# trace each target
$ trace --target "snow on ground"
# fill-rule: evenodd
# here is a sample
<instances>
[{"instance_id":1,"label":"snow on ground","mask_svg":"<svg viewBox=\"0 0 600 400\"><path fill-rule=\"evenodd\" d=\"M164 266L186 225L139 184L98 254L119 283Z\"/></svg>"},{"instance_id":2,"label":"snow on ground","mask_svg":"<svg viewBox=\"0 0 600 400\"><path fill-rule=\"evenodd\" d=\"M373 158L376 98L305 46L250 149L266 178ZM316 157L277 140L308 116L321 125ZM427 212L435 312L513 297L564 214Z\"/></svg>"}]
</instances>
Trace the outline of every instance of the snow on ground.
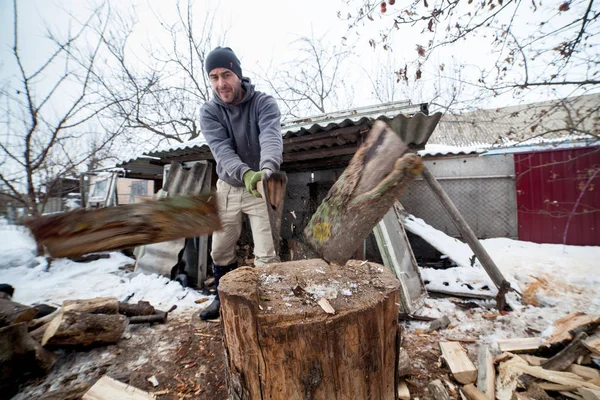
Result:
<instances>
[{"instance_id":1,"label":"snow on ground","mask_svg":"<svg viewBox=\"0 0 600 400\"><path fill-rule=\"evenodd\" d=\"M476 336L492 344L499 338L526 337L535 335L548 336L552 334L552 322L572 312L584 312L590 314L600 314L600 246L574 246L532 243L502 238L495 238L480 241L501 272L517 293L510 293L507 297L513 311L505 315L487 319L483 315L491 314L491 310L465 310L447 299L427 299L422 314L437 317L447 314L455 327L444 332L451 336L456 334ZM448 291L496 294L496 288L477 259L471 267L472 252L467 244L448 236L425 223L422 219L409 215L404 220L406 229L424 238L446 257L452 259L458 266L443 270L428 268L420 268L421 276L429 290L442 289ZM488 308L494 307L494 301L473 301ZM424 328L426 324L411 324L414 329ZM469 291L467 284L474 289Z\"/></svg>"},{"instance_id":2,"label":"snow on ground","mask_svg":"<svg viewBox=\"0 0 600 400\"><path fill-rule=\"evenodd\" d=\"M142 300L148 301L158 309L167 310L173 305L177 305L177 311L193 309L198 310L204 307L208 302L201 305L195 304L195 300L205 296L194 290L182 287L180 284L165 277L155 274L131 273L121 268L134 262L134 260L118 252L109 253L110 258L84 263L79 263L66 259L55 259L49 267L44 257L35 257L35 243L27 231L11 226L0 226L0 283L10 283L15 289L14 300L26 304L42 303L60 305L63 300L115 296L120 302L133 295L129 300L130 304Z\"/></svg>"},{"instance_id":3,"label":"snow on ground","mask_svg":"<svg viewBox=\"0 0 600 400\"><path fill-rule=\"evenodd\" d=\"M545 336L552 334L552 323L557 319L576 311L600 315L600 247L569 246L531 243L501 238L483 240L482 244L515 290L507 296L513 311L504 315L497 314L492 300L458 300L451 298L428 298L419 314L436 317L447 315L451 320L451 328L441 331L442 335L477 338L493 345L498 338ZM120 268L134 261L120 253L110 253L110 258L86 263L78 263L65 259L56 259L49 268L44 258L35 256L35 243L26 230L0 223L0 283L9 283L15 287L15 300L26 304L45 303L60 304L63 300L115 295L121 301L133 294L129 301L147 300L159 309L168 309L176 303L178 310L198 311L209 303L198 305L193 302L202 296L195 290L183 288L177 283L161 276L130 273ZM496 288L467 245L433 228L418 218L409 215L405 221L406 229L425 238L443 254L453 260L457 266L444 270L420 267L421 278L428 283L426 288L460 292L475 292L495 295ZM409 329L425 328L427 323L410 323ZM480 307L469 308L474 303Z\"/></svg>"}]
</instances>

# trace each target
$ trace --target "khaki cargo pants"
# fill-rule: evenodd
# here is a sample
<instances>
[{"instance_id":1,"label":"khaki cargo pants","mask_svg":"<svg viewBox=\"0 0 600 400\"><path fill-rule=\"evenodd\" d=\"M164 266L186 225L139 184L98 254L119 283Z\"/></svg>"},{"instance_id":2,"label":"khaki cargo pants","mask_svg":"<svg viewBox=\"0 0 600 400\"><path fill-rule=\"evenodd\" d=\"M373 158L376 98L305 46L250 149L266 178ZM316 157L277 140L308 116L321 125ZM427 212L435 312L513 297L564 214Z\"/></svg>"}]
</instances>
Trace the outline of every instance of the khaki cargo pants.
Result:
<instances>
[{"instance_id":1,"label":"khaki cargo pants","mask_svg":"<svg viewBox=\"0 0 600 400\"><path fill-rule=\"evenodd\" d=\"M280 261L274 246L266 205L263 199L255 197L247 191L245 187L234 187L219 179L217 183L217 200L222 226L222 230L213 233L211 256L215 265L224 266L234 263L236 259L236 245L242 231L242 214L248 215L252 231L254 243L255 265L260 266Z\"/></svg>"}]
</instances>

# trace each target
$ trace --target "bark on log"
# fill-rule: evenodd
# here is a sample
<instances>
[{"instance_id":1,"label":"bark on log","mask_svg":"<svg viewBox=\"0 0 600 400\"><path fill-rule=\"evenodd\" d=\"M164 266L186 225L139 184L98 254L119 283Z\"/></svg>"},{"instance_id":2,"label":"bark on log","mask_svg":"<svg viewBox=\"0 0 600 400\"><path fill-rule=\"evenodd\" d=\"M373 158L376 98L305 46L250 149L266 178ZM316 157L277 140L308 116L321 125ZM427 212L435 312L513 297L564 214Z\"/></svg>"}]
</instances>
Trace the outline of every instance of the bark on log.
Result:
<instances>
[{"instance_id":1,"label":"bark on log","mask_svg":"<svg viewBox=\"0 0 600 400\"><path fill-rule=\"evenodd\" d=\"M18 323L31 321L35 316L38 312L38 310L34 308L9 300L5 299L0 299L0 327Z\"/></svg>"},{"instance_id":2,"label":"bark on log","mask_svg":"<svg viewBox=\"0 0 600 400\"><path fill-rule=\"evenodd\" d=\"M56 359L55 355L51 352L46 350L38 343L29 336L26 323L18 323L0 329L0 399L10 399L16 392L18 387L19 379L28 374L46 374L52 367Z\"/></svg>"},{"instance_id":3,"label":"bark on log","mask_svg":"<svg viewBox=\"0 0 600 400\"><path fill-rule=\"evenodd\" d=\"M123 302L118 302L118 309L119 313L130 317L137 316L143 316L152 315L155 310L153 306L148 302L146 301L138 301L137 305Z\"/></svg>"},{"instance_id":4,"label":"bark on log","mask_svg":"<svg viewBox=\"0 0 600 400\"><path fill-rule=\"evenodd\" d=\"M142 203L130 204L93 210L79 209L65 213L29 219L25 222L32 232L38 244L44 245L53 257L73 257L97 251L117 250L175 239L205 235L221 228L214 194L201 194L193 196L177 196Z\"/></svg>"},{"instance_id":5,"label":"bark on log","mask_svg":"<svg viewBox=\"0 0 600 400\"><path fill-rule=\"evenodd\" d=\"M397 317L400 294L399 283L390 270L378 264L353 260L340 269L319 259L272 264L266 267L240 268L221 278L219 289L226 356L227 383L230 399L349 399L354 398L395 399L398 324ZM335 311L334 315L326 313L318 304L318 300L326 298Z\"/></svg>"},{"instance_id":6,"label":"bark on log","mask_svg":"<svg viewBox=\"0 0 600 400\"><path fill-rule=\"evenodd\" d=\"M93 314L75 311L63 311L51 321L44 334L42 340L42 345L73 346L85 346L105 344L110 344L118 342L127 325L127 318L119 314Z\"/></svg>"},{"instance_id":7,"label":"bark on log","mask_svg":"<svg viewBox=\"0 0 600 400\"><path fill-rule=\"evenodd\" d=\"M304 232L308 242L325 260L342 265L351 257L372 229L390 208L404 189L421 171L423 167L420 157L414 154L405 154L408 146L384 122L376 121L366 139L358 149L346 169L330 190L327 196L312 217Z\"/></svg>"},{"instance_id":8,"label":"bark on log","mask_svg":"<svg viewBox=\"0 0 600 400\"><path fill-rule=\"evenodd\" d=\"M568 367L581 356L589 354L589 349L586 348L582 342L589 336L584 332L580 332L570 344L552 357L540 364L542 368L551 370L562 371Z\"/></svg>"},{"instance_id":9,"label":"bark on log","mask_svg":"<svg viewBox=\"0 0 600 400\"><path fill-rule=\"evenodd\" d=\"M64 300L62 307L62 311L75 311L83 313L98 314L117 314L119 309L119 301L114 297L100 297L96 298L71 300Z\"/></svg>"}]
</instances>

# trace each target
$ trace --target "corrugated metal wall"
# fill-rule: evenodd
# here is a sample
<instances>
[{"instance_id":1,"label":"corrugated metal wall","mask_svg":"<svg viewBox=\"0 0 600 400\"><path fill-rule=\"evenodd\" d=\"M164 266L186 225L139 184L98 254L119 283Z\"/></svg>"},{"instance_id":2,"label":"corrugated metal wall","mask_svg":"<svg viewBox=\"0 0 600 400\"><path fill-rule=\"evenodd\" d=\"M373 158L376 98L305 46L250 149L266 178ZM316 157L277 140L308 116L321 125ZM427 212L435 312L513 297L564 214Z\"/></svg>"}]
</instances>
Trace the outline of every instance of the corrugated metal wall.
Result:
<instances>
[{"instance_id":1,"label":"corrugated metal wall","mask_svg":"<svg viewBox=\"0 0 600 400\"><path fill-rule=\"evenodd\" d=\"M472 229L478 238L502 237L517 238L517 223L514 178L514 164L512 155L486 156L470 155L464 156L429 158L423 161L439 182ZM419 178L408 187L400 199L406 210L427 223L453 237L460 237L460 234L449 216L424 180Z\"/></svg>"},{"instance_id":2,"label":"corrugated metal wall","mask_svg":"<svg viewBox=\"0 0 600 400\"><path fill-rule=\"evenodd\" d=\"M600 147L558 150L514 154L517 195L519 239L533 242L578 245L600 245ZM569 220L568 231L565 232Z\"/></svg>"}]
</instances>

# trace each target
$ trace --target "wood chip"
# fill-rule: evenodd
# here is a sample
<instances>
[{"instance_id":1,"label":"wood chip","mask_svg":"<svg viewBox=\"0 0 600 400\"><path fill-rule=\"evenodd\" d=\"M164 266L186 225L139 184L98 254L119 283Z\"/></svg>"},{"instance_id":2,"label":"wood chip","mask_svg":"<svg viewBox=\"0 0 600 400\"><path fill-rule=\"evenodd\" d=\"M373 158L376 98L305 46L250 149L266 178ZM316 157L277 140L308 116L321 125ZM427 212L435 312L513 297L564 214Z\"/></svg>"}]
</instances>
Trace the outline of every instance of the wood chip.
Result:
<instances>
[{"instance_id":1,"label":"wood chip","mask_svg":"<svg viewBox=\"0 0 600 400\"><path fill-rule=\"evenodd\" d=\"M153 376L147 379L154 387L157 387L159 384L158 380L157 380L156 376Z\"/></svg>"},{"instance_id":2,"label":"wood chip","mask_svg":"<svg viewBox=\"0 0 600 400\"><path fill-rule=\"evenodd\" d=\"M208 296L203 298L198 298L200 299L195 300L195 304L201 304L209 300Z\"/></svg>"},{"instance_id":3,"label":"wood chip","mask_svg":"<svg viewBox=\"0 0 600 400\"><path fill-rule=\"evenodd\" d=\"M147 400L156 399L155 395L141 390L134 387L115 380L107 376L103 376L86 392L82 398L82 400L112 400L116 399L125 400Z\"/></svg>"},{"instance_id":4,"label":"wood chip","mask_svg":"<svg viewBox=\"0 0 600 400\"><path fill-rule=\"evenodd\" d=\"M323 297L319 299L317 303L326 313L331 314L335 314L335 310L331 305L328 300L324 297Z\"/></svg>"}]
</instances>

